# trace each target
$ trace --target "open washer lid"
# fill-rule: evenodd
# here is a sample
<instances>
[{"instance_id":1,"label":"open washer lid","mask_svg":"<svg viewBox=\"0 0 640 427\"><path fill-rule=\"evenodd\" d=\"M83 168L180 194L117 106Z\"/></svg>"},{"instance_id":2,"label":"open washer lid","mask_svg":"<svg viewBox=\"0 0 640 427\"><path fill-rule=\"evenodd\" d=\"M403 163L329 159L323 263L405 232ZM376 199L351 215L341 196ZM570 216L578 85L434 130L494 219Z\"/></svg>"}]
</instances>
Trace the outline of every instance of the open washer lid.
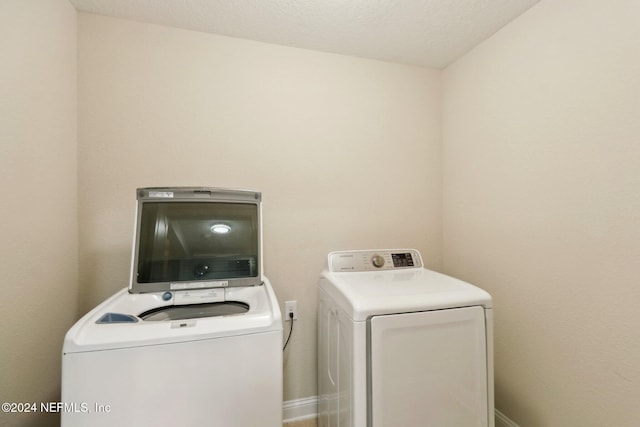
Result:
<instances>
[{"instance_id":1,"label":"open washer lid","mask_svg":"<svg viewBox=\"0 0 640 427\"><path fill-rule=\"evenodd\" d=\"M137 203L130 285L130 292L138 293L236 286L251 286L258 285L263 282L261 218L261 193L251 191L196 187L165 187L161 188L142 188L137 190Z\"/></svg>"}]
</instances>

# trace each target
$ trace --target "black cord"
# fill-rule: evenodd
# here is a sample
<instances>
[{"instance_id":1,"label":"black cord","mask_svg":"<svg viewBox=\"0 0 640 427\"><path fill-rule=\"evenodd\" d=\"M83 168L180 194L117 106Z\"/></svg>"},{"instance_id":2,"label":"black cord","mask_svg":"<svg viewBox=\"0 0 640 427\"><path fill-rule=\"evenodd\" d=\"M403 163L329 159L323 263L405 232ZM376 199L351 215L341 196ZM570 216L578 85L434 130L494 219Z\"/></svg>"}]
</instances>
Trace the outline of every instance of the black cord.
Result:
<instances>
[{"instance_id":1,"label":"black cord","mask_svg":"<svg viewBox=\"0 0 640 427\"><path fill-rule=\"evenodd\" d=\"M291 324L290 326L290 330L289 335L285 343L283 349L283 353L286 348L292 335L293 327L294 318L293 320L294 315L293 312L290 312L289 315L289 319Z\"/></svg>"}]
</instances>

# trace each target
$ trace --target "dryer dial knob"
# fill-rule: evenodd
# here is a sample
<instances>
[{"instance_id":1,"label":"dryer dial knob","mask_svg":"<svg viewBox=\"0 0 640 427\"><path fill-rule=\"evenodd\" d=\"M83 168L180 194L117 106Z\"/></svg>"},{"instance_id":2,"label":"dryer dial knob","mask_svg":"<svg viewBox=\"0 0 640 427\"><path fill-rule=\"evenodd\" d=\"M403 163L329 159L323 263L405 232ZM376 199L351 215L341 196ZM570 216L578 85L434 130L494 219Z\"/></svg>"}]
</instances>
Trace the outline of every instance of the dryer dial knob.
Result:
<instances>
[{"instance_id":1,"label":"dryer dial knob","mask_svg":"<svg viewBox=\"0 0 640 427\"><path fill-rule=\"evenodd\" d=\"M374 267L379 268L383 267L385 263L384 257L378 254L376 254L372 256L371 261Z\"/></svg>"}]
</instances>

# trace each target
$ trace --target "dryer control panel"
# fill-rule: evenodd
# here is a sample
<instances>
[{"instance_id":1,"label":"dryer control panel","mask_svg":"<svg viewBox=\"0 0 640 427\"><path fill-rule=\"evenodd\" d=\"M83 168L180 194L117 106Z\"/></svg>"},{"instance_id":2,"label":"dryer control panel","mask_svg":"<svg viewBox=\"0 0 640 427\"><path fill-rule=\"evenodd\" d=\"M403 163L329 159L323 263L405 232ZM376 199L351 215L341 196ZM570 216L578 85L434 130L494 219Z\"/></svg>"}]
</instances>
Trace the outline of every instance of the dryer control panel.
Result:
<instances>
[{"instance_id":1,"label":"dryer control panel","mask_svg":"<svg viewBox=\"0 0 640 427\"><path fill-rule=\"evenodd\" d=\"M423 263L420 253L414 249L387 249L383 250L371 250L343 251L331 252L328 256L328 261L329 271L334 272L358 272L382 270L393 270L415 268L423 268Z\"/></svg>"}]
</instances>

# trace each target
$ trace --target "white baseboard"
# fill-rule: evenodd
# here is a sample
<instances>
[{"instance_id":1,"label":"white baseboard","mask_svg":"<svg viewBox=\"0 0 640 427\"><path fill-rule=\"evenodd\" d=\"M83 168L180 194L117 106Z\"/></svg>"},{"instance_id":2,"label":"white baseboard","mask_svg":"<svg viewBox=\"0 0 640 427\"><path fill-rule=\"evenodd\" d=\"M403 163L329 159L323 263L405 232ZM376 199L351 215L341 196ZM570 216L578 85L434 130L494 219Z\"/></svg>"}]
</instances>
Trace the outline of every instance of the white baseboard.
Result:
<instances>
[{"instance_id":1,"label":"white baseboard","mask_svg":"<svg viewBox=\"0 0 640 427\"><path fill-rule=\"evenodd\" d=\"M317 417L317 396L312 396L310 397L291 400L284 402L283 409L283 422L290 422ZM515 423L497 409L495 409L495 427L520 427Z\"/></svg>"},{"instance_id":2,"label":"white baseboard","mask_svg":"<svg viewBox=\"0 0 640 427\"><path fill-rule=\"evenodd\" d=\"M495 427L520 427L505 415L499 411L500 410L495 409Z\"/></svg>"},{"instance_id":3,"label":"white baseboard","mask_svg":"<svg viewBox=\"0 0 640 427\"><path fill-rule=\"evenodd\" d=\"M310 397L291 400L284 402L283 409L283 421L288 422L317 417L317 396L312 396Z\"/></svg>"}]
</instances>

